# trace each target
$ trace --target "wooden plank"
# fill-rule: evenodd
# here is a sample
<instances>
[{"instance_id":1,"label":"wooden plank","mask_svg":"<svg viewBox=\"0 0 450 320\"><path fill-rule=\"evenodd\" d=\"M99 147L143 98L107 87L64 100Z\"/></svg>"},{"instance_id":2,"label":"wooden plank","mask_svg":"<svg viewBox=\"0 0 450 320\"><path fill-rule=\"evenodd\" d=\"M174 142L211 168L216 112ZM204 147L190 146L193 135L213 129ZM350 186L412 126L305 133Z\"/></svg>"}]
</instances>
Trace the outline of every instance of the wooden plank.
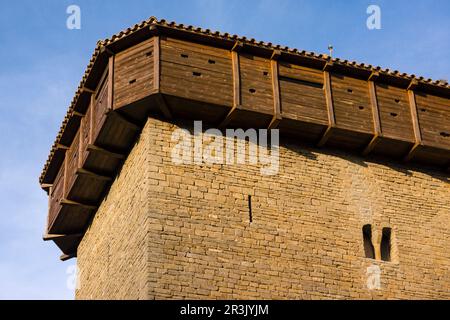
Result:
<instances>
[{"instance_id":1,"label":"wooden plank","mask_svg":"<svg viewBox=\"0 0 450 320\"><path fill-rule=\"evenodd\" d=\"M82 121L80 122L79 135L79 143L78 158L78 162L77 167L80 168L82 167L83 163L83 157L82 157L84 150L83 137L84 139L82 132L83 134L84 128L84 121Z\"/></svg>"},{"instance_id":2,"label":"wooden plank","mask_svg":"<svg viewBox=\"0 0 450 320\"><path fill-rule=\"evenodd\" d=\"M85 87L82 87L81 91L89 94L94 94L95 92L95 90L88 88L84 86Z\"/></svg>"},{"instance_id":3,"label":"wooden plank","mask_svg":"<svg viewBox=\"0 0 450 320\"><path fill-rule=\"evenodd\" d=\"M101 148L91 144L90 143L87 147L87 149L88 151L97 152L112 158L121 159L125 159L126 157L126 155L122 154L117 154L119 153L112 152L103 148Z\"/></svg>"},{"instance_id":4,"label":"wooden plank","mask_svg":"<svg viewBox=\"0 0 450 320\"><path fill-rule=\"evenodd\" d=\"M368 82L369 90L369 94L372 110L373 121L374 129L374 135L372 139L363 152L363 155L366 156L373 150L379 141L379 138L382 134L381 127L379 110L378 105L375 85L374 81L369 80ZM375 79L371 75L370 79Z\"/></svg>"},{"instance_id":5,"label":"wooden plank","mask_svg":"<svg viewBox=\"0 0 450 320\"><path fill-rule=\"evenodd\" d=\"M91 95L89 111L90 113L89 121L90 119L89 130L89 135L88 142L89 144L93 144L94 140L94 136L93 138L94 132L94 114L95 102L95 95Z\"/></svg>"},{"instance_id":6,"label":"wooden plank","mask_svg":"<svg viewBox=\"0 0 450 320\"><path fill-rule=\"evenodd\" d=\"M42 189L47 190L48 193L49 191L49 190L53 185L54 184L50 184L42 183L41 186Z\"/></svg>"},{"instance_id":7,"label":"wooden plank","mask_svg":"<svg viewBox=\"0 0 450 320\"><path fill-rule=\"evenodd\" d=\"M418 149L422 144L422 138L420 128L417 111L417 107L415 98L415 94L413 90L408 90L408 94L410 110L411 114L414 134L415 139L415 143L411 149L405 157L404 160L406 162L411 161ZM408 87L411 88L411 85Z\"/></svg>"},{"instance_id":8,"label":"wooden plank","mask_svg":"<svg viewBox=\"0 0 450 320\"><path fill-rule=\"evenodd\" d=\"M73 254L64 254L60 256L60 260L64 262L77 257L77 254L75 253L71 253Z\"/></svg>"},{"instance_id":9,"label":"wooden plank","mask_svg":"<svg viewBox=\"0 0 450 320\"><path fill-rule=\"evenodd\" d=\"M62 199L61 201L61 205L71 206L80 207L89 210L97 210L98 208L99 207L95 206L84 204L77 202L66 199ZM90 175L93 173L89 173Z\"/></svg>"},{"instance_id":10,"label":"wooden plank","mask_svg":"<svg viewBox=\"0 0 450 320\"><path fill-rule=\"evenodd\" d=\"M240 76L239 57L239 53L235 51L231 51L232 63L233 85L233 108L241 105L241 89Z\"/></svg>"},{"instance_id":11,"label":"wooden plank","mask_svg":"<svg viewBox=\"0 0 450 320\"><path fill-rule=\"evenodd\" d=\"M274 114L268 128L273 129L277 128L282 119L281 106L281 101L280 92L278 63L277 59L280 57L281 53L279 50L275 50L270 61L271 68L272 84L273 93L274 107Z\"/></svg>"},{"instance_id":12,"label":"wooden plank","mask_svg":"<svg viewBox=\"0 0 450 320\"><path fill-rule=\"evenodd\" d=\"M79 237L79 238L83 237L83 235L82 233L78 233L76 234L45 234L43 237L43 241L49 241L54 240L67 238L74 237Z\"/></svg>"},{"instance_id":13,"label":"wooden plank","mask_svg":"<svg viewBox=\"0 0 450 320\"><path fill-rule=\"evenodd\" d=\"M107 110L113 110L114 94L114 71L115 55L113 55L109 57L108 68L108 101Z\"/></svg>"},{"instance_id":14,"label":"wooden plank","mask_svg":"<svg viewBox=\"0 0 450 320\"><path fill-rule=\"evenodd\" d=\"M241 94L240 63L239 52L242 48L242 44L240 42L236 42L231 52L232 67L233 89L233 104L232 108L224 118L219 126L220 128L224 128L233 120L236 115L237 111L242 109L241 101Z\"/></svg>"},{"instance_id":15,"label":"wooden plank","mask_svg":"<svg viewBox=\"0 0 450 320\"><path fill-rule=\"evenodd\" d=\"M336 123L334 110L332 92L331 87L331 83L330 74L328 71L324 71L324 89L325 93L327 110L328 120L328 126L317 145L320 147L324 146L328 140L332 133L334 127L335 127Z\"/></svg>"},{"instance_id":16,"label":"wooden plank","mask_svg":"<svg viewBox=\"0 0 450 320\"><path fill-rule=\"evenodd\" d=\"M67 152L66 152L63 164L63 169L64 171L62 179L63 179L62 184L63 182L63 190L62 195L64 198L67 194L67 190L68 172L68 161Z\"/></svg>"},{"instance_id":17,"label":"wooden plank","mask_svg":"<svg viewBox=\"0 0 450 320\"><path fill-rule=\"evenodd\" d=\"M62 144L57 143L59 144L56 145L56 149L60 150L65 151L69 150L69 147Z\"/></svg>"},{"instance_id":18,"label":"wooden plank","mask_svg":"<svg viewBox=\"0 0 450 320\"><path fill-rule=\"evenodd\" d=\"M85 169L79 168L76 172L77 175L83 175L88 176L95 179L105 181L112 181L113 179L113 178L106 176L100 175L93 172L89 171Z\"/></svg>"},{"instance_id":19,"label":"wooden plank","mask_svg":"<svg viewBox=\"0 0 450 320\"><path fill-rule=\"evenodd\" d=\"M154 54L154 64L153 71L154 73L153 78L154 90L156 93L160 93L160 81L161 71L160 73L161 67L161 54L160 37L158 36L154 36L153 41L154 39L154 45L153 43L154 49L153 48Z\"/></svg>"},{"instance_id":20,"label":"wooden plank","mask_svg":"<svg viewBox=\"0 0 450 320\"><path fill-rule=\"evenodd\" d=\"M381 125L383 133L383 137L395 140L410 142L415 142L414 136L409 103L409 99L406 90L392 86L387 85L383 83L376 83L376 93Z\"/></svg>"}]
</instances>

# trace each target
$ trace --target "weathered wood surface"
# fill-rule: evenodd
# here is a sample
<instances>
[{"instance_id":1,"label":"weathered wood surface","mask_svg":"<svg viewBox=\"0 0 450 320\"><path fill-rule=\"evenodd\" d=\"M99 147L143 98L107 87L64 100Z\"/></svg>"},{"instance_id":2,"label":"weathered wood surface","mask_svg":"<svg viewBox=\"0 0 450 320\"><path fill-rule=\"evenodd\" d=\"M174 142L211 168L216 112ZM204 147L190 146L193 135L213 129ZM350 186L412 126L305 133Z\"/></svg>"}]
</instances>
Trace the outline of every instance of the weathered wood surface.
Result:
<instances>
[{"instance_id":1,"label":"weathered wood surface","mask_svg":"<svg viewBox=\"0 0 450 320\"><path fill-rule=\"evenodd\" d=\"M417 161L440 168L448 168L450 164L450 104L448 98L421 92L416 85L398 86L387 84L376 73L367 78L351 76L334 69L332 63L318 68L285 61L281 52L275 50L269 55L260 55L246 51L241 43L235 42L233 50L157 35L119 52L111 52L95 90L84 91L86 103L77 114L78 120L70 122L72 127L78 126L71 144L63 145L55 156L60 168L53 181L44 186L49 192L48 234L82 234L135 140L146 117L153 114L167 118L179 117L206 121L221 127L238 127L279 128L283 134L300 138L302 142L355 150L365 155L376 154L412 161ZM68 257L73 255L81 237L63 237L54 240Z\"/></svg>"}]
</instances>

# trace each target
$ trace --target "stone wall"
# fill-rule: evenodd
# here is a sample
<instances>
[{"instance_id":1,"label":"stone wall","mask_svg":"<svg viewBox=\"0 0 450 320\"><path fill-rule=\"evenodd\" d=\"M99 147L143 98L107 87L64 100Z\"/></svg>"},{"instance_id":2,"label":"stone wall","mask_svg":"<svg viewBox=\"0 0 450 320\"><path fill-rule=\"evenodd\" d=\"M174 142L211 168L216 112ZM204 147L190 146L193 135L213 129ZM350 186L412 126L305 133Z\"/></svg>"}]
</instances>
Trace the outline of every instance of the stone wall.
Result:
<instances>
[{"instance_id":1,"label":"stone wall","mask_svg":"<svg viewBox=\"0 0 450 320\"><path fill-rule=\"evenodd\" d=\"M260 165L178 165L172 162L172 151L177 142L171 140L173 131L180 126L149 118L140 138L98 212L78 251L78 262L81 272L81 285L76 298L230 299L450 299L450 187L447 175L433 171L408 169L399 164L362 161L358 156L306 147L282 140L279 173L273 176L261 175ZM392 228L392 262L379 261L365 258L362 229L365 224L371 224L375 234L385 227ZM374 265L381 270L379 287L369 289L368 285ZM251 223L249 209L249 196L251 196Z\"/></svg>"},{"instance_id":2,"label":"stone wall","mask_svg":"<svg viewBox=\"0 0 450 320\"><path fill-rule=\"evenodd\" d=\"M148 238L148 207L147 188L146 163L149 152L148 145L148 135L142 135L134 147L97 212L78 249L78 257L79 287L76 293L76 299L148 299L148 274L147 270Z\"/></svg>"}]
</instances>

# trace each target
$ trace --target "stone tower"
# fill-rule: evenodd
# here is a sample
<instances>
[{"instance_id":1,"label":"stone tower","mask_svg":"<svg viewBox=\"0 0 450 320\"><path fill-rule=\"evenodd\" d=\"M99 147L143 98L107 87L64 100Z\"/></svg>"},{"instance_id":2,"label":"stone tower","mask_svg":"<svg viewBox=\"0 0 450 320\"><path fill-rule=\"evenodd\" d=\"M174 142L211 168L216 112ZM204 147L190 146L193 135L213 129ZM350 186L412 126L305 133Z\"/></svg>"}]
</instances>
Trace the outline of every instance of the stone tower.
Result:
<instances>
[{"instance_id":1,"label":"stone tower","mask_svg":"<svg viewBox=\"0 0 450 320\"><path fill-rule=\"evenodd\" d=\"M49 195L49 214L45 240L53 240L63 253L62 261L77 257L80 278L77 299L436 299L450 299L450 198L449 171L450 161L450 87L446 84L341 60L150 18L104 41L99 42L54 144L40 180L41 186Z\"/></svg>"}]
</instances>

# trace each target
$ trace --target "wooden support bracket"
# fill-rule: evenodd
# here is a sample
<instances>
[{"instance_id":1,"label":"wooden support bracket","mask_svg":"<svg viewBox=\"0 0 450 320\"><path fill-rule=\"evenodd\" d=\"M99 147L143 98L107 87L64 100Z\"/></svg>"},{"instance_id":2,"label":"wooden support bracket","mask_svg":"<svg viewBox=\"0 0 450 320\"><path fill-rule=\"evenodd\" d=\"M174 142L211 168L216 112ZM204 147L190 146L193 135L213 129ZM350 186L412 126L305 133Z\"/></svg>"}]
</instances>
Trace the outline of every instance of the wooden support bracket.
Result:
<instances>
[{"instance_id":1,"label":"wooden support bracket","mask_svg":"<svg viewBox=\"0 0 450 320\"><path fill-rule=\"evenodd\" d=\"M319 147L321 147L325 145L331 136L336 125L334 109L333 102L330 75L328 71L324 71L324 89L325 93L327 110L328 118L328 126L325 131L317 145Z\"/></svg>"},{"instance_id":2,"label":"wooden support bracket","mask_svg":"<svg viewBox=\"0 0 450 320\"><path fill-rule=\"evenodd\" d=\"M115 54L111 49L106 46L102 46L100 49L101 54L102 53L104 52L109 56L113 56Z\"/></svg>"},{"instance_id":3,"label":"wooden support bracket","mask_svg":"<svg viewBox=\"0 0 450 320\"><path fill-rule=\"evenodd\" d=\"M97 152L109 157L119 159L124 159L127 157L123 154L119 154L119 153L112 152L103 148L101 148L91 144L90 143L87 147L87 149L88 151Z\"/></svg>"},{"instance_id":4,"label":"wooden support bracket","mask_svg":"<svg viewBox=\"0 0 450 320\"><path fill-rule=\"evenodd\" d=\"M61 205L70 206L82 207L82 208L90 210L96 210L99 208L96 206L84 204L74 201L72 201L67 199L63 199L60 201Z\"/></svg>"},{"instance_id":5,"label":"wooden support bracket","mask_svg":"<svg viewBox=\"0 0 450 320\"><path fill-rule=\"evenodd\" d=\"M59 144L56 145L56 149L58 150L62 150L65 151L69 150L69 147L62 144L57 143Z\"/></svg>"},{"instance_id":6,"label":"wooden support bracket","mask_svg":"<svg viewBox=\"0 0 450 320\"><path fill-rule=\"evenodd\" d=\"M267 129L276 129L281 121L282 120L281 105L280 89L279 82L279 70L278 63L277 59L281 56L281 50L274 50L270 61L271 71L272 85L274 105L274 112L273 117Z\"/></svg>"},{"instance_id":7,"label":"wooden support bracket","mask_svg":"<svg viewBox=\"0 0 450 320\"><path fill-rule=\"evenodd\" d=\"M85 87L82 87L81 91L89 94L94 94L95 92L95 90Z\"/></svg>"},{"instance_id":8,"label":"wooden support bracket","mask_svg":"<svg viewBox=\"0 0 450 320\"><path fill-rule=\"evenodd\" d=\"M77 176L78 175L83 175L88 176L94 179L105 181L111 181L113 180L111 177L100 175L84 169L80 168L76 171Z\"/></svg>"},{"instance_id":9,"label":"wooden support bracket","mask_svg":"<svg viewBox=\"0 0 450 320\"><path fill-rule=\"evenodd\" d=\"M406 156L403 161L408 162L412 160L415 154L420 148L422 144L422 136L418 117L417 108L415 97L415 94L413 90L408 90L407 93L408 93L409 103L412 120L414 135L415 139L415 143ZM418 86L410 84L409 88ZM410 83L417 82L415 79Z\"/></svg>"},{"instance_id":10,"label":"wooden support bracket","mask_svg":"<svg viewBox=\"0 0 450 320\"><path fill-rule=\"evenodd\" d=\"M78 233L76 234L47 234L43 235L43 241L49 241L61 239L68 238L79 238L83 237L83 235L82 233Z\"/></svg>"},{"instance_id":11,"label":"wooden support bracket","mask_svg":"<svg viewBox=\"0 0 450 320\"><path fill-rule=\"evenodd\" d=\"M221 129L227 128L226 127L233 119L234 121L234 119L239 111L239 110L243 110L242 107L243 106L238 105L237 106L233 106L232 108L227 114L218 127Z\"/></svg>"},{"instance_id":12,"label":"wooden support bracket","mask_svg":"<svg viewBox=\"0 0 450 320\"><path fill-rule=\"evenodd\" d=\"M238 52L242 51L242 50L244 46L242 42L240 41L236 41L233 45L232 49L230 50L233 52Z\"/></svg>"},{"instance_id":13,"label":"wooden support bracket","mask_svg":"<svg viewBox=\"0 0 450 320\"><path fill-rule=\"evenodd\" d=\"M75 111L73 111L72 115L75 116L80 117L81 118L85 116L85 114Z\"/></svg>"},{"instance_id":14,"label":"wooden support bracket","mask_svg":"<svg viewBox=\"0 0 450 320\"><path fill-rule=\"evenodd\" d=\"M408 90L413 90L417 88L419 85L419 83L417 79L413 79L408 86L407 90L410 91Z\"/></svg>"},{"instance_id":15,"label":"wooden support bracket","mask_svg":"<svg viewBox=\"0 0 450 320\"><path fill-rule=\"evenodd\" d=\"M363 152L363 155L366 156L373 150L379 141L379 139L382 135L380 117L378 104L375 84L373 80L369 80L368 84L369 88L369 93L372 109L372 115L374 127L374 135L372 139ZM375 79L379 76L371 76L370 79ZM374 75L374 73L371 74Z\"/></svg>"},{"instance_id":16,"label":"wooden support bracket","mask_svg":"<svg viewBox=\"0 0 450 320\"><path fill-rule=\"evenodd\" d=\"M63 261L63 262L77 257L77 254L75 253L71 253L73 254L64 254L60 256L60 260Z\"/></svg>"},{"instance_id":17,"label":"wooden support bracket","mask_svg":"<svg viewBox=\"0 0 450 320\"><path fill-rule=\"evenodd\" d=\"M239 54L238 52L242 49L243 45L242 43L238 41L234 45L231 51L232 64L233 86L233 106L219 125L219 128L224 128L233 120L236 115L238 111L242 109L241 102L241 90L240 71Z\"/></svg>"},{"instance_id":18,"label":"wooden support bracket","mask_svg":"<svg viewBox=\"0 0 450 320\"><path fill-rule=\"evenodd\" d=\"M322 70L326 72L330 72L333 68L334 67L334 63L330 61L327 61Z\"/></svg>"},{"instance_id":19,"label":"wooden support bracket","mask_svg":"<svg viewBox=\"0 0 450 320\"><path fill-rule=\"evenodd\" d=\"M108 104L107 109L110 110L114 110L114 75L115 61L115 57L116 56L112 55L109 57L108 66Z\"/></svg>"},{"instance_id":20,"label":"wooden support bracket","mask_svg":"<svg viewBox=\"0 0 450 320\"><path fill-rule=\"evenodd\" d=\"M379 77L380 75L378 71L373 71L370 75L368 79L368 81L372 81L370 82L376 81Z\"/></svg>"}]
</instances>

